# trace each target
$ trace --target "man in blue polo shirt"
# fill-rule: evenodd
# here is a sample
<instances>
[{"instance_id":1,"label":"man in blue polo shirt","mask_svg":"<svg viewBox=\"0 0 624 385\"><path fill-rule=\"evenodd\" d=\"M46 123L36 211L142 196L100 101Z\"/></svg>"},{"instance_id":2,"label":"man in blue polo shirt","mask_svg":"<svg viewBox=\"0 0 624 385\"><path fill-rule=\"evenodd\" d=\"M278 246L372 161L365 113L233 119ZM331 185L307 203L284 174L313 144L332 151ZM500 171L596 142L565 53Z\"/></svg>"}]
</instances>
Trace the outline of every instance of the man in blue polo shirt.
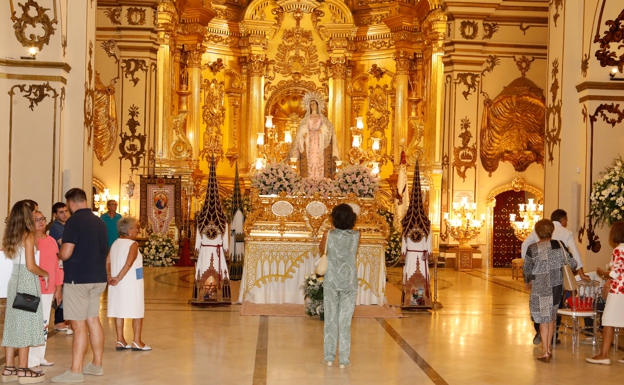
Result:
<instances>
[{"instance_id":1,"label":"man in blue polo shirt","mask_svg":"<svg viewBox=\"0 0 624 385\"><path fill-rule=\"evenodd\" d=\"M73 215L66 221L59 256L64 263L64 311L65 319L70 321L74 332L71 370L53 378L51 382L84 382L83 374L98 375L103 375L102 359L104 348L104 331L99 318L100 304L100 297L107 285L106 259L108 252L107 230L103 220L93 214L87 203L87 198L84 190L77 188L72 188L65 195L67 205ZM89 341L93 352L93 362L83 367L83 361L87 348Z\"/></svg>"},{"instance_id":2,"label":"man in blue polo shirt","mask_svg":"<svg viewBox=\"0 0 624 385\"><path fill-rule=\"evenodd\" d=\"M117 201L113 200L107 200L107 206L108 212L101 215L101 217L104 221L106 225L108 233L108 248L110 249L115 240L119 238L117 227L117 222L123 217L118 213L116 212L118 205Z\"/></svg>"}]
</instances>

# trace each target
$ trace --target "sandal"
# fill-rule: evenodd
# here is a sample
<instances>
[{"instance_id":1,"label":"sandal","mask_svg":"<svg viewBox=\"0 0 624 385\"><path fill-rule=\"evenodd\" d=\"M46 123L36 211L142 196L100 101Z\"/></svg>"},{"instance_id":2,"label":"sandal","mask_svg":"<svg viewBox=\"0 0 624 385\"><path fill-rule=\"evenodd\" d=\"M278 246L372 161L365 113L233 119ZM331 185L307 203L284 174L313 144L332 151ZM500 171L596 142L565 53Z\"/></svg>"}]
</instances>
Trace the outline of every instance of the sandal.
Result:
<instances>
[{"instance_id":1,"label":"sandal","mask_svg":"<svg viewBox=\"0 0 624 385\"><path fill-rule=\"evenodd\" d=\"M32 370L28 368L17 368L18 373L18 382L20 384L26 384L39 383L45 381L45 374L41 372L37 372ZM20 371L25 375L21 376L19 375Z\"/></svg>"},{"instance_id":2,"label":"sandal","mask_svg":"<svg viewBox=\"0 0 624 385\"><path fill-rule=\"evenodd\" d=\"M116 343L116 350L119 351L131 349L133 347L129 344L125 345L121 342L119 341L117 342Z\"/></svg>"},{"instance_id":3,"label":"sandal","mask_svg":"<svg viewBox=\"0 0 624 385\"><path fill-rule=\"evenodd\" d=\"M13 366L5 366L4 370L0 379L0 382L5 383L16 381L18 376L17 375L17 369ZM5 374L5 372L9 372L9 374Z\"/></svg>"}]
</instances>

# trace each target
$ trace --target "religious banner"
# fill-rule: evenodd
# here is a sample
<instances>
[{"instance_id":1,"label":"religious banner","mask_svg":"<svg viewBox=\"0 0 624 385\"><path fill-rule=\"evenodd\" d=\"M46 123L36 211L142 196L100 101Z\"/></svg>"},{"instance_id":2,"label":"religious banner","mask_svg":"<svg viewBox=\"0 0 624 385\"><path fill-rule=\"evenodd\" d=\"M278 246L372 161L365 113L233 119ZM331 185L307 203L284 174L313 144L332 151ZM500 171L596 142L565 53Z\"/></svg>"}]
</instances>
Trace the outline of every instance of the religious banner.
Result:
<instances>
[{"instance_id":1,"label":"religious banner","mask_svg":"<svg viewBox=\"0 0 624 385\"><path fill-rule=\"evenodd\" d=\"M165 237L173 220L178 229L182 226L181 195L181 179L178 177L165 177L149 176L145 177L141 176L140 187L140 223L141 227L151 229L151 233Z\"/></svg>"}]
</instances>

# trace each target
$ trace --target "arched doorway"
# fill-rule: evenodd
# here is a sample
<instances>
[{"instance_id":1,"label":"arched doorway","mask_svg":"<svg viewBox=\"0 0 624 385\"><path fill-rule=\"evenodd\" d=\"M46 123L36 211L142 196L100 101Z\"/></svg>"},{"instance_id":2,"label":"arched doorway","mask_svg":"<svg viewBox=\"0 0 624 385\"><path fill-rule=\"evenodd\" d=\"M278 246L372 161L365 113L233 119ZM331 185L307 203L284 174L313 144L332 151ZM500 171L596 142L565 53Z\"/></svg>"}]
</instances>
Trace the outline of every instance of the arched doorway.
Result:
<instances>
[{"instance_id":1,"label":"arched doorway","mask_svg":"<svg viewBox=\"0 0 624 385\"><path fill-rule=\"evenodd\" d=\"M527 185L525 179L521 177L517 177L508 184L495 188L488 196L487 200L488 204L488 216L491 222L490 231L488 235L488 243L490 252L489 267L510 267L512 259L520 257L521 246L522 242L515 235L509 223L509 214L518 214L518 204L527 203L528 199L532 199L541 204L543 200L543 192L539 189L533 186Z\"/></svg>"}]
</instances>

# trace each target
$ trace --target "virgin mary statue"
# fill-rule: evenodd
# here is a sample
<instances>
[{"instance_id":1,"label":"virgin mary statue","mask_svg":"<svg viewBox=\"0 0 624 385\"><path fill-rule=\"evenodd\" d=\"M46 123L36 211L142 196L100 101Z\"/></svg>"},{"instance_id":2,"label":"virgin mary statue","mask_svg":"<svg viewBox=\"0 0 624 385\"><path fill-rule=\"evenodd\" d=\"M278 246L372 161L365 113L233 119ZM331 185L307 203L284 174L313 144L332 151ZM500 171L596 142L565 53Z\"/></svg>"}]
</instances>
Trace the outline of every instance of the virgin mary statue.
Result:
<instances>
[{"instance_id":1,"label":"virgin mary statue","mask_svg":"<svg viewBox=\"0 0 624 385\"><path fill-rule=\"evenodd\" d=\"M336 136L332 123L324 116L322 112L325 108L325 102L322 96L315 92L309 92L304 96L303 101L306 111L305 115L299 126L297 133L291 147L289 154L289 158L300 158L301 154L305 152L305 161L306 159L308 177L313 178L322 178L331 173L326 173L326 167L330 172L333 163L333 159L339 159ZM326 149L330 148L330 154L326 157ZM329 163L325 164L327 158Z\"/></svg>"}]
</instances>

